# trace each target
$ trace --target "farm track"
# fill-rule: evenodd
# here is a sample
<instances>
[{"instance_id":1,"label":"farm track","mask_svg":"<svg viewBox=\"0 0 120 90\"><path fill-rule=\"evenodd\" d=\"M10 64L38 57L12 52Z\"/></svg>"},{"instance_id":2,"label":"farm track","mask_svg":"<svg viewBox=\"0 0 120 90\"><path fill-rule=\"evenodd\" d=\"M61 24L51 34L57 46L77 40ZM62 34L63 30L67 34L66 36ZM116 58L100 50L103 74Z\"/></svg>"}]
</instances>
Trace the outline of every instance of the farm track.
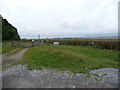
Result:
<instances>
[{"instance_id":1,"label":"farm track","mask_svg":"<svg viewBox=\"0 0 120 90\"><path fill-rule=\"evenodd\" d=\"M14 50L8 53L1 55L0 58L2 55L2 65L4 66L8 66L14 64L22 59L23 54L29 49L27 48L25 49L24 49L15 54L9 56L9 54L10 54L16 51L17 49Z\"/></svg>"},{"instance_id":2,"label":"farm track","mask_svg":"<svg viewBox=\"0 0 120 90\"><path fill-rule=\"evenodd\" d=\"M2 65L2 59L6 56L16 51L18 48L15 49L7 53L3 54L0 55L0 62Z\"/></svg>"}]
</instances>

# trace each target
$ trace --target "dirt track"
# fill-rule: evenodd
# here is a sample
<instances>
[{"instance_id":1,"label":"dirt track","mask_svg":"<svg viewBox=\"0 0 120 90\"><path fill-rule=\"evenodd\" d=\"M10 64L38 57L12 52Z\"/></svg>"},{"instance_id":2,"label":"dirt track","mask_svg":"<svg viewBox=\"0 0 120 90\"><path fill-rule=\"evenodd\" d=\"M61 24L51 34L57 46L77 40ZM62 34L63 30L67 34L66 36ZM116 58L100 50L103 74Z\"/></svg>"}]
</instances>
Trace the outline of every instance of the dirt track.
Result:
<instances>
[{"instance_id":1,"label":"dirt track","mask_svg":"<svg viewBox=\"0 0 120 90\"><path fill-rule=\"evenodd\" d=\"M7 56L11 53L12 53L18 49L16 49L14 50L9 53L5 54L2 55L2 65L5 66L11 65L16 63L17 62L22 59L23 54L29 49L27 48L25 49L24 49L17 53L13 55Z\"/></svg>"}]
</instances>

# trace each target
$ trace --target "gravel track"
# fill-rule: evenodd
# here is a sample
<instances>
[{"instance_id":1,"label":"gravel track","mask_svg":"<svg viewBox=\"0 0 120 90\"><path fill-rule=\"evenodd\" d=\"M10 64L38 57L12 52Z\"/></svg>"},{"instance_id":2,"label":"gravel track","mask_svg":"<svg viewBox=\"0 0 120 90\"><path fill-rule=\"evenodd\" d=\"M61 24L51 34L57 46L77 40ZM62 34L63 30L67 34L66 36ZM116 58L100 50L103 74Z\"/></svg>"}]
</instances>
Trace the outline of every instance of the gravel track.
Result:
<instances>
[{"instance_id":1,"label":"gravel track","mask_svg":"<svg viewBox=\"0 0 120 90\"><path fill-rule=\"evenodd\" d=\"M4 71L3 72L3 88L118 88L118 69L110 68L106 68L95 70L89 72L90 76L91 77L86 77L86 74L79 73L75 74L69 71L59 72L61 71L53 71L44 69L42 70L27 70L26 66L21 65L17 65L9 68Z\"/></svg>"},{"instance_id":2,"label":"gravel track","mask_svg":"<svg viewBox=\"0 0 120 90\"><path fill-rule=\"evenodd\" d=\"M3 54L0 55L0 64L2 64L2 62L3 58L12 53L16 51L18 48L15 49L7 53Z\"/></svg>"},{"instance_id":3,"label":"gravel track","mask_svg":"<svg viewBox=\"0 0 120 90\"><path fill-rule=\"evenodd\" d=\"M13 55L8 56L9 54L15 52L17 49L14 50L9 53L5 54L2 55L2 65L4 66L8 66L14 64L20 60L21 60L23 55L28 49L27 47L26 49L24 49L17 53Z\"/></svg>"},{"instance_id":4,"label":"gravel track","mask_svg":"<svg viewBox=\"0 0 120 90\"><path fill-rule=\"evenodd\" d=\"M21 60L23 55L28 49L27 48L22 50L16 54L9 56L8 55L16 51L18 48L15 49L7 53L0 55L0 68L8 66L14 64L20 60ZM0 90L2 87L2 71L0 71Z\"/></svg>"}]
</instances>

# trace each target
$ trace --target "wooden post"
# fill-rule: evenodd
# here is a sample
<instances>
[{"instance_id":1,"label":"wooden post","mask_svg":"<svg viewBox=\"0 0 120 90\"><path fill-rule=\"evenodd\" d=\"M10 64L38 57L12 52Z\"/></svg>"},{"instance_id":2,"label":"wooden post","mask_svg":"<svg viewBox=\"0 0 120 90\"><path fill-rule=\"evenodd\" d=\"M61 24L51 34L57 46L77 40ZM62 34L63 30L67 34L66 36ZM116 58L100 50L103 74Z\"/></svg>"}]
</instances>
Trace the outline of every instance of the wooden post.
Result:
<instances>
[{"instance_id":1,"label":"wooden post","mask_svg":"<svg viewBox=\"0 0 120 90\"><path fill-rule=\"evenodd\" d=\"M12 41L12 48L14 45L14 41Z\"/></svg>"},{"instance_id":2,"label":"wooden post","mask_svg":"<svg viewBox=\"0 0 120 90\"><path fill-rule=\"evenodd\" d=\"M48 41L48 37L46 40L48 46L49 39Z\"/></svg>"},{"instance_id":3,"label":"wooden post","mask_svg":"<svg viewBox=\"0 0 120 90\"><path fill-rule=\"evenodd\" d=\"M40 35L38 35L38 44L40 47Z\"/></svg>"}]
</instances>

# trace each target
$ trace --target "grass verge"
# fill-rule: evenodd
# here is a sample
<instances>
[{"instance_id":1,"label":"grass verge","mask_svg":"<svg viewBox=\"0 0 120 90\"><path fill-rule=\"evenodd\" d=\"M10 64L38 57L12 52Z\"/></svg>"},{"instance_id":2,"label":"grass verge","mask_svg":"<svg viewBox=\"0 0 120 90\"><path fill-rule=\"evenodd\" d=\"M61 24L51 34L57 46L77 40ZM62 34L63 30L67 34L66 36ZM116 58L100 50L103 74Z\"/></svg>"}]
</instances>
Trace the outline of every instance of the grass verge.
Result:
<instances>
[{"instance_id":1,"label":"grass verge","mask_svg":"<svg viewBox=\"0 0 120 90\"><path fill-rule=\"evenodd\" d=\"M17 47L12 47L12 45L11 41L6 41L2 42L1 46L2 44L1 50L2 50L1 54L7 53L15 49Z\"/></svg>"},{"instance_id":2,"label":"grass verge","mask_svg":"<svg viewBox=\"0 0 120 90\"><path fill-rule=\"evenodd\" d=\"M6 48L2 48L2 54L7 53L17 48L15 47L4 47Z\"/></svg>"},{"instance_id":3,"label":"grass verge","mask_svg":"<svg viewBox=\"0 0 120 90\"><path fill-rule=\"evenodd\" d=\"M17 49L17 50L12 53L11 53L7 56L13 55L19 52L25 48L20 48L22 47L18 48Z\"/></svg>"}]
</instances>

